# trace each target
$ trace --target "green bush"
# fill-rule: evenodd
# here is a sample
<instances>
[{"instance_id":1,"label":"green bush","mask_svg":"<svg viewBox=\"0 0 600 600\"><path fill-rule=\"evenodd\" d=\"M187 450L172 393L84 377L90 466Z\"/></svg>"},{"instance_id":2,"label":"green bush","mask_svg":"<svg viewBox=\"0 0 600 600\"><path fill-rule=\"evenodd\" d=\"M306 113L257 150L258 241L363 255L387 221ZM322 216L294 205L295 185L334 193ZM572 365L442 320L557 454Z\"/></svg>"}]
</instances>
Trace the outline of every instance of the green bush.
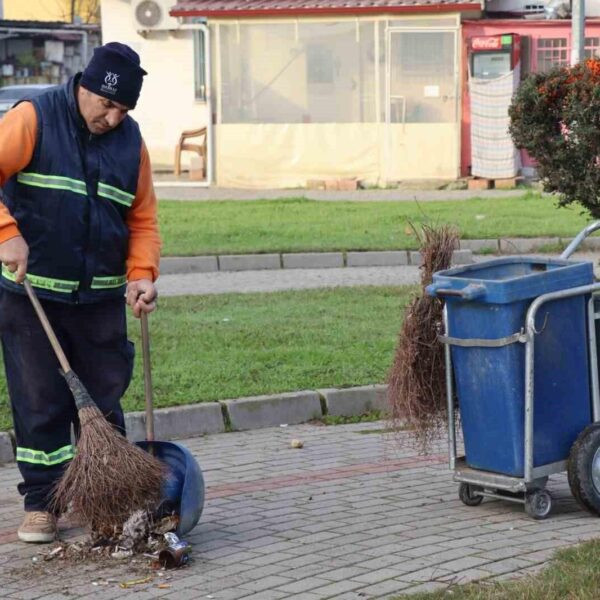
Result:
<instances>
[{"instance_id":1,"label":"green bush","mask_svg":"<svg viewBox=\"0 0 600 600\"><path fill-rule=\"evenodd\" d=\"M560 206L578 202L595 218L600 218L600 60L590 59L571 67L556 69L546 73L532 74L522 83L509 109L511 134L516 146L527 151L537 162L537 166L545 191L558 193Z\"/></svg>"}]
</instances>

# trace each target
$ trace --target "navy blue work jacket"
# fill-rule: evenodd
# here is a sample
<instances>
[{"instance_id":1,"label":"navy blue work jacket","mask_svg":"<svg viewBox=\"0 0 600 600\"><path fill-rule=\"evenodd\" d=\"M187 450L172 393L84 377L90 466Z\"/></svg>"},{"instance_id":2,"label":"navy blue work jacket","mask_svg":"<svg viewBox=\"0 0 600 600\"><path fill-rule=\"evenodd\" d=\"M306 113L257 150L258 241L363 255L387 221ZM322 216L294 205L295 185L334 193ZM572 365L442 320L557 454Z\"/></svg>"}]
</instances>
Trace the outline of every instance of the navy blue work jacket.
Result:
<instances>
[{"instance_id":1,"label":"navy blue work jacket","mask_svg":"<svg viewBox=\"0 0 600 600\"><path fill-rule=\"evenodd\" d=\"M137 190L142 139L137 123L128 115L117 128L102 135L94 135L89 132L78 110L75 94L78 75L66 83L31 99L37 115L37 140L31 162L21 171L8 180L3 189L4 202L16 220L18 228L29 246L28 277L40 297L71 303L87 303L124 295L129 235L126 219ZM24 294L23 286L14 283L14 275L3 267L0 285L12 291Z\"/></svg>"}]
</instances>

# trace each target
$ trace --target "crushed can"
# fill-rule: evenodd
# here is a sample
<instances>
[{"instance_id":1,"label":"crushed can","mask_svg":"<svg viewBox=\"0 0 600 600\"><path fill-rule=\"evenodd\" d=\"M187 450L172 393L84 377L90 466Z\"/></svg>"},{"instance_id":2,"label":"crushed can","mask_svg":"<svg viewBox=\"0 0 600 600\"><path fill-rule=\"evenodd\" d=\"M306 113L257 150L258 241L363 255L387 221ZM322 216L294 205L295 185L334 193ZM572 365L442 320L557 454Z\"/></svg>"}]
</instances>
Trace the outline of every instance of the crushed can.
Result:
<instances>
[{"instance_id":1,"label":"crushed can","mask_svg":"<svg viewBox=\"0 0 600 600\"><path fill-rule=\"evenodd\" d=\"M191 544L179 538L175 533L169 532L164 534L164 539L168 546L159 552L158 561L161 566L168 569L183 567L189 560L191 549Z\"/></svg>"}]
</instances>

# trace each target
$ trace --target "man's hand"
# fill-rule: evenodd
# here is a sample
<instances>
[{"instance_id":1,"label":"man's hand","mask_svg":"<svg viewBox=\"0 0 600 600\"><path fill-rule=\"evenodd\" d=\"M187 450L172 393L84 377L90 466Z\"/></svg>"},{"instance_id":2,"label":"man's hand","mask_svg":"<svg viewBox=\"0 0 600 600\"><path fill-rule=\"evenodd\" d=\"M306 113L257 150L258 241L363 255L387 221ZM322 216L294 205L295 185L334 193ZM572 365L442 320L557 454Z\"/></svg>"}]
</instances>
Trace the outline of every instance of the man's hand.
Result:
<instances>
[{"instance_id":1,"label":"man's hand","mask_svg":"<svg viewBox=\"0 0 600 600\"><path fill-rule=\"evenodd\" d=\"M157 291L152 281L148 279L141 279L130 281L127 286L126 297L127 304L131 306L134 315L137 319L141 316L141 312L150 313L156 308L156 303Z\"/></svg>"},{"instance_id":2,"label":"man's hand","mask_svg":"<svg viewBox=\"0 0 600 600\"><path fill-rule=\"evenodd\" d=\"M22 283L26 275L29 249L27 244L22 236L17 236L0 243L0 260L7 268L10 272L15 273L15 279L17 283Z\"/></svg>"}]
</instances>

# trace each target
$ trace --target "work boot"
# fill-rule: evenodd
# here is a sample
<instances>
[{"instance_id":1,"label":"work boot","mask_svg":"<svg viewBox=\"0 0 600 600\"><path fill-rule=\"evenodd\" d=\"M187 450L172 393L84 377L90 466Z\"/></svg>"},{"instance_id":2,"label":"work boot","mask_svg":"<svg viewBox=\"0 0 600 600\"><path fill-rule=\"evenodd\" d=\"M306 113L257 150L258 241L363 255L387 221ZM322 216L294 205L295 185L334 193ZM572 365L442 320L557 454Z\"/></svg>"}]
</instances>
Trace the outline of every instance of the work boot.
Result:
<instances>
[{"instance_id":1,"label":"work boot","mask_svg":"<svg viewBox=\"0 0 600 600\"><path fill-rule=\"evenodd\" d=\"M57 528L56 517L51 513L43 511L27 511L23 521L17 532L20 541L34 543L47 543L56 540Z\"/></svg>"}]
</instances>

